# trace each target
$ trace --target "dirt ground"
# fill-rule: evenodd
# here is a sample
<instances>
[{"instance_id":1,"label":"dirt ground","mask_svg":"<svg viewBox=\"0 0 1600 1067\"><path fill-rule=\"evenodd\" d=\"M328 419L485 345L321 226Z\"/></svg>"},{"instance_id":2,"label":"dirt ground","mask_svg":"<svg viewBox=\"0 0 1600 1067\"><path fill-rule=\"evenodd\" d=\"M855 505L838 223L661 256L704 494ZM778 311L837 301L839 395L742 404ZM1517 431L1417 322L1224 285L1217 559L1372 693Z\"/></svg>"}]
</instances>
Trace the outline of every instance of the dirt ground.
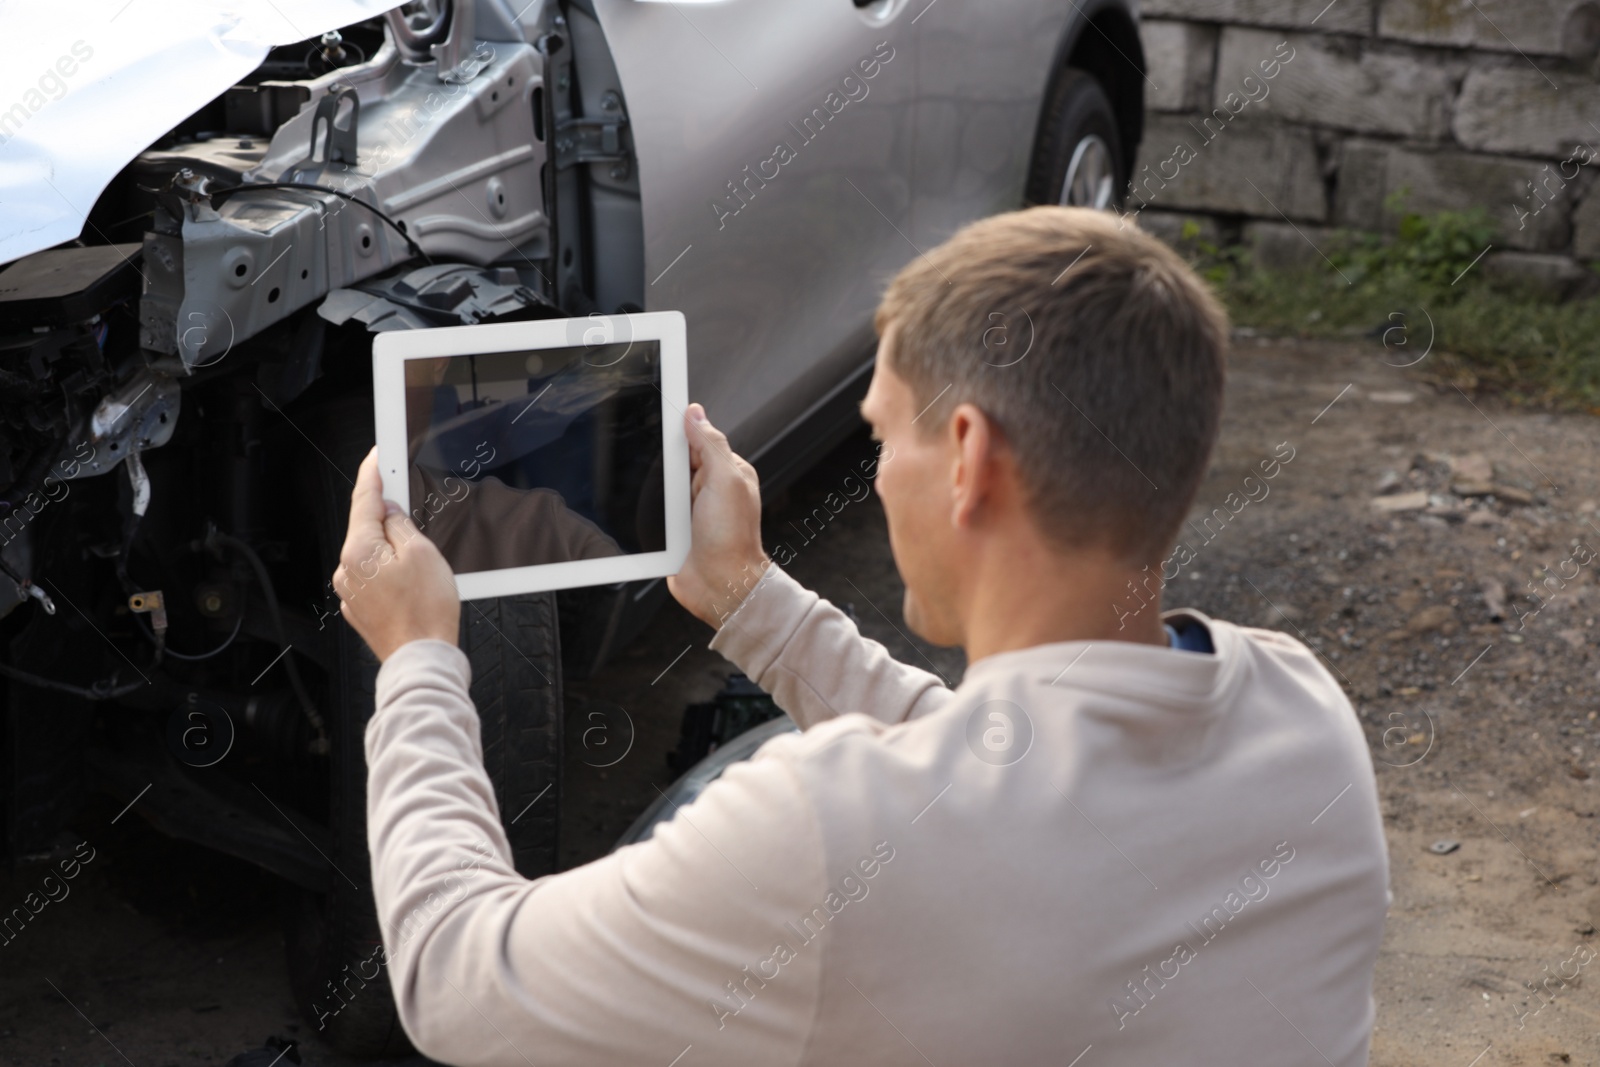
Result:
<instances>
[{"instance_id":1,"label":"dirt ground","mask_svg":"<svg viewBox=\"0 0 1600 1067\"><path fill-rule=\"evenodd\" d=\"M1367 726L1389 838L1394 899L1378 969L1372 1063L1381 1067L1600 1064L1600 999L1588 965L1600 916L1600 734L1595 617L1600 616L1597 424L1591 417L1515 410L1429 381L1430 368L1378 343L1298 343L1237 338L1223 438L1194 517L1194 557L1167 591L1168 604L1299 635L1324 655ZM165 839L106 801L85 812L77 829L96 849L65 900L51 905L0 958L0 1064L218 1065L271 1034L300 1039L306 1064L343 1065L295 1016L285 983L271 880L247 867ZM672 777L665 763L684 705L711 697L731 668L704 647L711 632L671 605L602 678L571 684L563 848L567 864L599 855ZM850 503L810 541L793 523L840 486L872 448L861 434L844 444L768 510L767 542L787 541L796 554L789 571L833 600L854 605L864 631L902 658L959 681L962 656L912 641L899 615L900 593L876 500ZM47 872L36 864L0 880L0 900L21 897ZM1280 463L1271 480L1244 481L1273 457Z\"/></svg>"},{"instance_id":2,"label":"dirt ground","mask_svg":"<svg viewBox=\"0 0 1600 1067\"><path fill-rule=\"evenodd\" d=\"M1372 1063L1384 1066L1600 1063L1600 999L1588 968L1600 914L1600 776L1596 686L1600 470L1593 457L1600 438L1594 418L1513 410L1429 381L1427 361L1402 370L1402 348L1238 340L1226 430L1202 499L1209 506L1280 441L1296 449L1264 500L1249 504L1198 558L1176 602L1191 602L1209 613L1295 632L1325 656L1368 728L1389 842L1394 900L1378 967Z\"/></svg>"}]
</instances>

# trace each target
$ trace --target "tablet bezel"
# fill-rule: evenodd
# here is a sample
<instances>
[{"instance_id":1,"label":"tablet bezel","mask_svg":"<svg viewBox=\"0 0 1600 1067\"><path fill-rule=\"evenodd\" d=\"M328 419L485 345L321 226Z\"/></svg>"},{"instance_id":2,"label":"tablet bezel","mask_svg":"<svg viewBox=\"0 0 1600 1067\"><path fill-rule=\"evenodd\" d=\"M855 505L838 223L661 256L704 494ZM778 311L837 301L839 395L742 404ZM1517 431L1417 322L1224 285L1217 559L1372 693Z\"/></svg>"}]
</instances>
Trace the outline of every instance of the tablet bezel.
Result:
<instances>
[{"instance_id":1,"label":"tablet bezel","mask_svg":"<svg viewBox=\"0 0 1600 1067\"><path fill-rule=\"evenodd\" d=\"M690 477L688 448L683 419L688 402L685 319L679 311L604 316L603 320L576 318L382 332L372 342L376 442L385 495L410 514L404 362L411 359L449 357L511 351L527 351L581 347L584 338L597 328L609 330L606 336L658 342L659 354L666 546L663 551L455 574L456 585L462 601L663 577L677 573L688 554L690 542Z\"/></svg>"}]
</instances>

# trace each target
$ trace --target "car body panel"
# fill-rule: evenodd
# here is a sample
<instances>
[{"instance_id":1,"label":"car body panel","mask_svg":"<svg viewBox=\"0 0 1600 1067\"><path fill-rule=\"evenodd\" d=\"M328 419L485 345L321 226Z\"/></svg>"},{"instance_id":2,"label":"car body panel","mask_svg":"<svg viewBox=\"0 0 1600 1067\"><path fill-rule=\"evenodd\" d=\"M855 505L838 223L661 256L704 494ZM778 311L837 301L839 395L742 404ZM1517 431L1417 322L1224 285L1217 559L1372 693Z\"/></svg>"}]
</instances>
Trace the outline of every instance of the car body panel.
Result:
<instances>
[{"instance_id":1,"label":"car body panel","mask_svg":"<svg viewBox=\"0 0 1600 1067\"><path fill-rule=\"evenodd\" d=\"M931 9L917 24L916 154L908 235L920 248L934 247L972 219L1021 206L1042 98L1064 36L1081 21L1081 4L1044 3L1039 0L988 0L983 4L942 4Z\"/></svg>"},{"instance_id":2,"label":"car body panel","mask_svg":"<svg viewBox=\"0 0 1600 1067\"><path fill-rule=\"evenodd\" d=\"M125 165L158 138L255 69L271 47L303 40L398 7L398 0L237 0L225 7L205 0L62 0L58 2L9 4L0 9L0 30L8 41L28 41L29 54L47 61L15 59L0 69L0 188L7 207L0 215L0 264L78 237L94 202Z\"/></svg>"},{"instance_id":3,"label":"car body panel","mask_svg":"<svg viewBox=\"0 0 1600 1067\"><path fill-rule=\"evenodd\" d=\"M682 309L690 323L691 390L744 450L760 445L859 363L879 285L914 252L901 236L910 200L914 66L903 4L888 21L869 20L846 0L785 4L748 0L678 5L628 0L603 0L595 5L622 79L640 172L645 236L646 307Z\"/></svg>"},{"instance_id":4,"label":"car body panel","mask_svg":"<svg viewBox=\"0 0 1600 1067\"><path fill-rule=\"evenodd\" d=\"M933 5L924 0L882 0L859 10L848 0L783 5L746 0L693 4L600 0L596 4L626 92L643 193L647 307L680 309L690 321L691 390L741 449L758 453L871 356L872 314L885 281L905 263L967 221L1020 205L1042 95L1058 50L1080 9L1036 0ZM803 121L832 94L838 113L815 129ZM856 64L887 54L870 80ZM789 145L795 157L784 164L777 145Z\"/></svg>"}]
</instances>

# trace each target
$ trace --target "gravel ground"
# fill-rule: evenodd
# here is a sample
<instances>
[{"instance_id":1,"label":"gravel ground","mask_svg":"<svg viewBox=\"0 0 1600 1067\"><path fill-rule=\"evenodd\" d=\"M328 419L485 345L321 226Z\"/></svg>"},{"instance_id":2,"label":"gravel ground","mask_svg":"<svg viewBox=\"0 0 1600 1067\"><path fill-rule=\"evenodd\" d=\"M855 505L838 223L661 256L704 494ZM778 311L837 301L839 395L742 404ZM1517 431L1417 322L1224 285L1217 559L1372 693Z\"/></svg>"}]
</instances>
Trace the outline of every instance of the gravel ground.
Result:
<instances>
[{"instance_id":1,"label":"gravel ground","mask_svg":"<svg viewBox=\"0 0 1600 1067\"><path fill-rule=\"evenodd\" d=\"M1371 1062L1382 1066L1600 1063L1600 1002L1585 970L1599 919L1600 728L1596 693L1600 471L1592 458L1599 439L1593 417L1512 410L1427 379L1425 363L1408 372L1388 364L1404 360L1379 346L1240 341L1230 390L1230 417L1202 502L1238 484L1256 458L1286 440L1297 449L1267 498L1246 508L1197 558L1182 597L1209 613L1293 632L1323 653L1368 728L1388 835L1394 898L1377 975L1378 1019Z\"/></svg>"},{"instance_id":2,"label":"gravel ground","mask_svg":"<svg viewBox=\"0 0 1600 1067\"><path fill-rule=\"evenodd\" d=\"M1436 383L1376 344L1297 343L1238 338L1223 437L1191 528L1193 553L1166 599L1222 618L1286 630L1319 649L1367 725L1390 843L1394 900L1378 970L1374 1065L1600 1064L1600 1004L1585 967L1600 915L1596 812L1600 809L1600 700L1596 696L1600 471L1590 458L1598 438L1592 417L1513 410ZM94 849L71 888L8 947L0 977L0 1064L216 1065L272 1035L302 1039L305 1063L342 1066L295 1017L284 979L272 881L245 866L165 839L106 801L86 810L76 827ZM571 684L563 861L573 864L601 854L672 776L665 763L685 704L711 698L731 668L705 647L711 631L671 605L601 679ZM809 535L800 522L873 453L857 434L768 509L767 539L793 548L792 574L835 601L854 605L863 629L901 658L959 680L963 657L908 638L881 512L873 498L851 503ZM48 872L36 863L0 880L0 899L20 898ZM1273 478L1244 481L1276 458Z\"/></svg>"}]
</instances>

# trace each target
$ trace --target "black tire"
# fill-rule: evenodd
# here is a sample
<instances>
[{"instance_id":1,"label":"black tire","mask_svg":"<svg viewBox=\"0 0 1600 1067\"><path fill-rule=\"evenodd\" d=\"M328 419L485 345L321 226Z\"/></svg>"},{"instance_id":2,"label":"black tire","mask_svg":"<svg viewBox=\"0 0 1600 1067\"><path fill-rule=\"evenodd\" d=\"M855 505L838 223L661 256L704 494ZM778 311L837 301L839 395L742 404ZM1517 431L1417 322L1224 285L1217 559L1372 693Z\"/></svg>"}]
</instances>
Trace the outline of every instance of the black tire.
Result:
<instances>
[{"instance_id":1,"label":"black tire","mask_svg":"<svg viewBox=\"0 0 1600 1067\"><path fill-rule=\"evenodd\" d=\"M1046 92L1026 192L1027 205L1074 203L1106 209L1121 208L1128 177L1115 111L1105 90L1092 75L1074 68L1063 68ZM1067 198L1063 189L1075 157L1083 168L1088 160L1082 153L1093 151L1096 139L1104 148L1107 158L1104 170L1110 185L1098 190L1095 203Z\"/></svg>"},{"instance_id":2,"label":"black tire","mask_svg":"<svg viewBox=\"0 0 1600 1067\"><path fill-rule=\"evenodd\" d=\"M329 857L336 869L324 896L292 889L285 917L286 954L293 995L313 1032L343 1054L364 1057L405 1055L411 1048L399 1022L382 957L366 837L364 729L373 712L378 661L350 627L331 615L323 632L333 668L319 697L331 737L327 789ZM559 642L554 594L536 594L464 603L460 641L473 667L471 693L479 715L484 757L519 873L533 877L556 870L562 712ZM315 523L323 577L335 568L347 521L351 482L373 439L371 399L363 397L328 405L302 420L325 459L307 449L300 468L311 488L307 505Z\"/></svg>"}]
</instances>

